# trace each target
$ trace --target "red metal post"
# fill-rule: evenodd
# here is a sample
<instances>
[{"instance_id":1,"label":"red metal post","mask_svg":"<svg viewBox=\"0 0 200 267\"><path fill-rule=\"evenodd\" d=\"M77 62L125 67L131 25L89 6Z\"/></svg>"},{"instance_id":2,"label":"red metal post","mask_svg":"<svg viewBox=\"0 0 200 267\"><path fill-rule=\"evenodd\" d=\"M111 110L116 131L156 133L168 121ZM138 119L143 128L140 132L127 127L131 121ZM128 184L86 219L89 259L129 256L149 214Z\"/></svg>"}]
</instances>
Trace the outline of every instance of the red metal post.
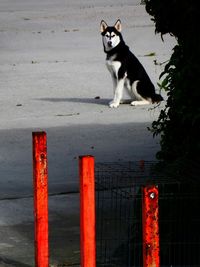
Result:
<instances>
[{"instance_id":1,"label":"red metal post","mask_svg":"<svg viewBox=\"0 0 200 267\"><path fill-rule=\"evenodd\" d=\"M156 186L145 186L147 187L143 187L143 201L142 210L143 232L143 267L158 267L160 266L160 262L159 251L160 251L159 244L159 221L158 200L159 194L158 187Z\"/></svg>"},{"instance_id":2,"label":"red metal post","mask_svg":"<svg viewBox=\"0 0 200 267\"><path fill-rule=\"evenodd\" d=\"M81 234L80 238L81 254L81 267L96 267L96 241L95 236L96 238L95 219L95 186L94 163L94 156L80 156L79 159L80 186L80 230Z\"/></svg>"},{"instance_id":3,"label":"red metal post","mask_svg":"<svg viewBox=\"0 0 200 267\"><path fill-rule=\"evenodd\" d=\"M48 183L47 160L47 144L46 140L47 138L45 132L32 132L33 148L33 173L34 195L34 208L35 230L35 267L49 267L49 255L48 232Z\"/></svg>"}]
</instances>

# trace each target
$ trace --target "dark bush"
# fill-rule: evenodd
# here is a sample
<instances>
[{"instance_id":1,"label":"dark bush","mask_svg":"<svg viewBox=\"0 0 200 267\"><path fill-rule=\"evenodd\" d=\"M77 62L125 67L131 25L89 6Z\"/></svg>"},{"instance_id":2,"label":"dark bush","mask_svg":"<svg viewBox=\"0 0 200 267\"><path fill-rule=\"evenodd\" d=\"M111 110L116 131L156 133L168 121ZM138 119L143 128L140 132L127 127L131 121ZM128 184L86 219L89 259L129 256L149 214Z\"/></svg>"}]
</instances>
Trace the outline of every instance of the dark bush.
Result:
<instances>
[{"instance_id":1,"label":"dark bush","mask_svg":"<svg viewBox=\"0 0 200 267\"><path fill-rule=\"evenodd\" d=\"M161 135L161 149L157 154L158 158L165 161L179 161L183 159L196 159L200 154L200 67L200 32L199 28L200 12L198 1L192 0L146 0L146 11L153 17L152 19L155 23L155 32L163 35L168 33L174 36L177 40L177 45L174 47L172 55L168 63L165 67L164 72L160 74L161 81L160 86L167 91L168 98L165 107L160 113L158 120L153 122L151 129L154 135Z\"/></svg>"}]
</instances>

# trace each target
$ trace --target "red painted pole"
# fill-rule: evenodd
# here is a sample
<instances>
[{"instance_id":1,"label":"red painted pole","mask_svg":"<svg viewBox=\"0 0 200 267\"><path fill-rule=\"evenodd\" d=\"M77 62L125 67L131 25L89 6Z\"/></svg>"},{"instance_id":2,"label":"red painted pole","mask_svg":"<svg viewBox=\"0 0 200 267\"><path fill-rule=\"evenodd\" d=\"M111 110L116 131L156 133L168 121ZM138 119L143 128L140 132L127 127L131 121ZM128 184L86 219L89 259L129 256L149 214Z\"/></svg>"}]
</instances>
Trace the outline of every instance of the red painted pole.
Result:
<instances>
[{"instance_id":1,"label":"red painted pole","mask_svg":"<svg viewBox=\"0 0 200 267\"><path fill-rule=\"evenodd\" d=\"M96 267L96 242L95 238L96 234L95 223L95 186L94 163L94 156L80 156L79 159L80 189L80 227L81 236L80 234L81 257L81 267Z\"/></svg>"},{"instance_id":2,"label":"red painted pole","mask_svg":"<svg viewBox=\"0 0 200 267\"><path fill-rule=\"evenodd\" d=\"M35 230L35 267L49 267L49 255L48 232L48 183L47 160L47 145L46 141L47 137L45 132L32 132L33 148L33 173L34 195L34 208Z\"/></svg>"},{"instance_id":3,"label":"red painted pole","mask_svg":"<svg viewBox=\"0 0 200 267\"><path fill-rule=\"evenodd\" d=\"M159 244L159 221L158 200L159 192L157 186L145 186L147 187L143 187L143 201L142 210L143 232L143 267L158 267L160 266L160 262L159 251L160 251Z\"/></svg>"}]
</instances>

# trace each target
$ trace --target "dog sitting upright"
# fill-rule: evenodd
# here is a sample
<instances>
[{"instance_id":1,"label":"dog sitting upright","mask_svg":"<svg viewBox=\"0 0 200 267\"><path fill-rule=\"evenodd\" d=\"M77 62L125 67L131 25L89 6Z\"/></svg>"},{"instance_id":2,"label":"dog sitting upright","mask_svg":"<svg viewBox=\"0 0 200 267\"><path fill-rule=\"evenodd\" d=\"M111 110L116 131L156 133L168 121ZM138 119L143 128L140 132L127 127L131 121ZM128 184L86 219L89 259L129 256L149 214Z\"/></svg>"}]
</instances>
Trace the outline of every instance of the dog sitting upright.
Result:
<instances>
[{"instance_id":1,"label":"dog sitting upright","mask_svg":"<svg viewBox=\"0 0 200 267\"><path fill-rule=\"evenodd\" d=\"M109 104L110 108L111 107L117 108L122 100L123 93L123 89L126 88L128 93L131 98L131 105L135 106L153 103L157 103L163 100L162 96L155 93L155 88L144 68L137 58L131 52L128 47L125 43L121 34L121 21L118 19L114 26L108 26L106 22L102 19L100 26L104 49L104 51L107 55L106 59L106 63L107 67L111 74L113 82L114 92L114 98Z\"/></svg>"}]
</instances>

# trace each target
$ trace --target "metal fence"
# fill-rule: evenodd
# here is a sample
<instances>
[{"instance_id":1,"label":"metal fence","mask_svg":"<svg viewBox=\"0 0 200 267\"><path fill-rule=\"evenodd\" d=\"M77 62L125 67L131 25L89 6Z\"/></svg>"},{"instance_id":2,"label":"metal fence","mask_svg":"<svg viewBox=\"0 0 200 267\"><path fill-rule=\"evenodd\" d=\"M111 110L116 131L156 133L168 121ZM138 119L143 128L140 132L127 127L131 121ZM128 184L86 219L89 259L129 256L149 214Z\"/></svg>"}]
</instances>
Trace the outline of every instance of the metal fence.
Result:
<instances>
[{"instance_id":1,"label":"metal fence","mask_svg":"<svg viewBox=\"0 0 200 267\"><path fill-rule=\"evenodd\" d=\"M96 231L97 239L97 266L103 266L110 267L114 266L129 267L139 267L143 266L142 211L142 187L149 185L157 185L159 192L159 228L160 250L160 266L167 267L177 267L181 266L188 267L200 267L200 214L199 210L200 206L200 193L197 186L189 181L167 176L162 174L156 168L155 162L147 162L141 161L139 162L111 163L97 164L95 173L96 181L96 193L97 227Z\"/></svg>"}]
</instances>

